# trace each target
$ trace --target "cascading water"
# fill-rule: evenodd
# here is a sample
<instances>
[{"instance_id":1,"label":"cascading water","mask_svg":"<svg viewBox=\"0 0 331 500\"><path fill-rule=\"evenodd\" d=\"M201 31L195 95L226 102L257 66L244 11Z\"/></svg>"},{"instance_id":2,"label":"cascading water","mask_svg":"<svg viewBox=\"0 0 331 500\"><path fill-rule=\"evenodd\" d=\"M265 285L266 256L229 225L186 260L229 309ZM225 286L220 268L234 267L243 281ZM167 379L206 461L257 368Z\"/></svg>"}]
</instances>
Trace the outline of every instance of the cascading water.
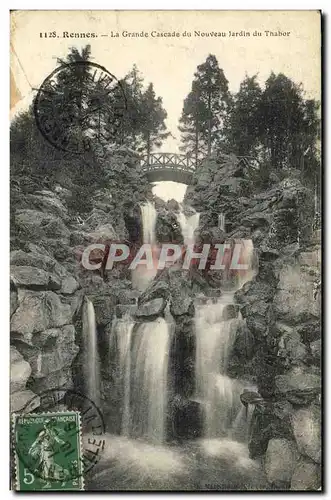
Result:
<instances>
[{"instance_id":1,"label":"cascading water","mask_svg":"<svg viewBox=\"0 0 331 500\"><path fill-rule=\"evenodd\" d=\"M220 230L225 231L225 215L222 213L221 212L218 216L218 225L219 229L222 229Z\"/></svg>"},{"instance_id":2,"label":"cascading water","mask_svg":"<svg viewBox=\"0 0 331 500\"><path fill-rule=\"evenodd\" d=\"M150 201L146 201L145 203L140 206L142 218L143 238L143 242L146 243L155 244L156 240L155 231L156 222L157 218L157 212L154 206Z\"/></svg>"},{"instance_id":3,"label":"cascading water","mask_svg":"<svg viewBox=\"0 0 331 500\"><path fill-rule=\"evenodd\" d=\"M142 220L143 236L143 244L151 244L153 255L158 255L158 249L156 243L156 235L155 231L157 216L157 212L154 206L149 200L140 206ZM138 265L136 269L132 270L132 286L140 291L144 291L155 276L157 271L156 265L154 269L147 269L146 266L140 266Z\"/></svg>"},{"instance_id":4,"label":"cascading water","mask_svg":"<svg viewBox=\"0 0 331 500\"><path fill-rule=\"evenodd\" d=\"M154 321L143 323L139 325L132 339L131 352L130 381L132 398L131 398L129 434L136 437L144 437L152 442L161 443L165 441L167 405L167 397L168 357L171 333L170 324L163 318L158 318Z\"/></svg>"},{"instance_id":5,"label":"cascading water","mask_svg":"<svg viewBox=\"0 0 331 500\"><path fill-rule=\"evenodd\" d=\"M243 382L230 378L227 374L227 366L230 354L239 324L243 321L239 313L235 318L234 295L235 291L252 278L254 271L251 264L253 259L253 246L250 240L242 242L243 252L243 261L248 263L248 270L239 272L236 289L225 293L215 303L209 301L197 307L195 320L197 349L196 350L196 381L197 399L202 403L204 410L204 436L210 438L224 436L231 437L233 425L236 421L238 427L239 418L244 425L242 417L242 407L239 396L245 386ZM246 435L246 429L241 433Z\"/></svg>"},{"instance_id":6,"label":"cascading water","mask_svg":"<svg viewBox=\"0 0 331 500\"><path fill-rule=\"evenodd\" d=\"M88 397L98 405L100 401L100 363L97 342L97 332L94 307L92 302L85 296L83 307L82 320L82 335L83 339L82 350L82 363L84 374L85 392Z\"/></svg>"},{"instance_id":7,"label":"cascading water","mask_svg":"<svg viewBox=\"0 0 331 500\"><path fill-rule=\"evenodd\" d=\"M186 216L183 211L183 207L180 205L180 211L177 215L177 220L180 226L184 241L185 246L186 245L194 243L194 231L198 228L199 224L200 214L197 212L189 216Z\"/></svg>"},{"instance_id":8,"label":"cascading water","mask_svg":"<svg viewBox=\"0 0 331 500\"><path fill-rule=\"evenodd\" d=\"M121 434L128 436L129 434L130 412L130 369L131 357L130 353L131 343L131 337L134 324L133 319L128 312L123 318L115 319L112 329L109 348L110 348L110 353L116 352L116 383L117 384L116 391L121 397L122 405Z\"/></svg>"}]
</instances>

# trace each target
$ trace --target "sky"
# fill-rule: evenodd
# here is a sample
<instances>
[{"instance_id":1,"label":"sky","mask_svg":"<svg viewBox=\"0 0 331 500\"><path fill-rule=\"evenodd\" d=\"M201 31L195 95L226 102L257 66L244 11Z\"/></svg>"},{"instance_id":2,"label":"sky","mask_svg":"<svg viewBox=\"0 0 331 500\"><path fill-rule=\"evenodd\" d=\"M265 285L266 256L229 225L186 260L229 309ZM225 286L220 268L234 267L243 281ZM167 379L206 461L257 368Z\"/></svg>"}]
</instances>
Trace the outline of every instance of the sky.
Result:
<instances>
[{"instance_id":1,"label":"sky","mask_svg":"<svg viewBox=\"0 0 331 500\"><path fill-rule=\"evenodd\" d=\"M307 97L320 99L320 20L318 11L14 11L11 16L11 60L13 109L10 116L27 107L44 79L57 66L57 58L64 58L72 45L81 48L90 42L92 50L92 61L103 65L120 80L136 63L147 84L153 82L156 94L162 96L164 106L168 114L167 125L173 136L165 141L160 151L179 153L180 135L177 127L183 104L183 100L189 92L196 67L203 62L210 52L215 55L229 82L230 91L236 92L245 75L257 75L262 86L272 70L276 73L282 72L298 83L302 83ZM72 33L95 33L96 38L66 38ZM147 37L127 37L124 32L135 33L147 33ZM155 34L179 32L179 37L151 36ZM279 32L290 34L286 36L266 36L266 31ZM201 36L212 32L222 32L227 36ZM56 38L45 37L44 33L56 32ZM255 31L261 32L263 36L252 36ZM176 188L171 186L167 189L169 194ZM179 192L185 189L179 185ZM195 32L200 32L200 36L195 36ZM191 32L191 36L183 35ZM111 36L118 33L119 37Z\"/></svg>"}]
</instances>

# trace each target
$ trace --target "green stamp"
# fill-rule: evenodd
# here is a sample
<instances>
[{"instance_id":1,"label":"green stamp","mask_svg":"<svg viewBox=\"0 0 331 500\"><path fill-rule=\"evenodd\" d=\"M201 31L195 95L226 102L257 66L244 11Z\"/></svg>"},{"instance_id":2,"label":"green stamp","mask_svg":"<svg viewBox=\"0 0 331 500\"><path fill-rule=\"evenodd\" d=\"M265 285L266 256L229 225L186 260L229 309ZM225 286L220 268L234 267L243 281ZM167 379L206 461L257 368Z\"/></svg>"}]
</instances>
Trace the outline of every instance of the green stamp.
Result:
<instances>
[{"instance_id":1,"label":"green stamp","mask_svg":"<svg viewBox=\"0 0 331 500\"><path fill-rule=\"evenodd\" d=\"M13 419L13 429L14 433L13 440L15 454L16 472L16 489L22 491L71 491L84 490L83 466L81 447L81 430L80 415L78 411L54 412L56 413L14 414Z\"/></svg>"}]
</instances>

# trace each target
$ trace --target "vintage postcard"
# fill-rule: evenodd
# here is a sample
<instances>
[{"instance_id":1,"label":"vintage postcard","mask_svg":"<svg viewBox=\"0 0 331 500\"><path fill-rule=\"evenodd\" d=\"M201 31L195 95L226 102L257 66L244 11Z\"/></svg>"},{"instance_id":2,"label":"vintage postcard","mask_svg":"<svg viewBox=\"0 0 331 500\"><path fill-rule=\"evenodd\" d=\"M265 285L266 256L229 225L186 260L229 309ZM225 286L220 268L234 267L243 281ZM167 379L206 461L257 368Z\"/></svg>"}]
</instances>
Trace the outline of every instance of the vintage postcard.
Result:
<instances>
[{"instance_id":1,"label":"vintage postcard","mask_svg":"<svg viewBox=\"0 0 331 500\"><path fill-rule=\"evenodd\" d=\"M11 246L10 259L11 469L12 489L23 491L322 491L321 396L321 331L321 11L11 11L11 77L10 146Z\"/></svg>"}]
</instances>

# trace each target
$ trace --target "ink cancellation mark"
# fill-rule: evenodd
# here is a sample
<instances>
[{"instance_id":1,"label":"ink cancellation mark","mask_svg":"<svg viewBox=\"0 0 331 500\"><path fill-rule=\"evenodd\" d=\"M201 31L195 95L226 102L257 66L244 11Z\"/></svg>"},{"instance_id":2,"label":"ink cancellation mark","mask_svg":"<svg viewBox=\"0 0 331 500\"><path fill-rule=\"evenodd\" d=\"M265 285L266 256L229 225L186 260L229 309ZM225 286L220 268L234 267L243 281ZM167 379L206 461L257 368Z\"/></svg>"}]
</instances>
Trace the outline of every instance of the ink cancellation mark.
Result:
<instances>
[{"instance_id":1,"label":"ink cancellation mark","mask_svg":"<svg viewBox=\"0 0 331 500\"><path fill-rule=\"evenodd\" d=\"M98 64L86 61L78 61L73 63L63 64L57 68L44 80L37 93L34 103L34 113L37 126L43 136L51 145L60 150L77 154L91 151L101 143L108 144L120 135L124 115L127 108L127 100L121 82L104 67Z\"/></svg>"},{"instance_id":2,"label":"ink cancellation mark","mask_svg":"<svg viewBox=\"0 0 331 500\"><path fill-rule=\"evenodd\" d=\"M16 489L22 491L77 491L84 490L84 478L99 461L105 445L104 435L106 430L101 412L91 400L82 394L70 390L58 389L51 389L33 398L40 398L40 410L59 407L59 411L41 411L37 413L28 413L34 405L31 399L20 414L14 414L12 418L13 426L13 433L12 437L15 456L16 474ZM63 406L69 409L63 411Z\"/></svg>"}]
</instances>

